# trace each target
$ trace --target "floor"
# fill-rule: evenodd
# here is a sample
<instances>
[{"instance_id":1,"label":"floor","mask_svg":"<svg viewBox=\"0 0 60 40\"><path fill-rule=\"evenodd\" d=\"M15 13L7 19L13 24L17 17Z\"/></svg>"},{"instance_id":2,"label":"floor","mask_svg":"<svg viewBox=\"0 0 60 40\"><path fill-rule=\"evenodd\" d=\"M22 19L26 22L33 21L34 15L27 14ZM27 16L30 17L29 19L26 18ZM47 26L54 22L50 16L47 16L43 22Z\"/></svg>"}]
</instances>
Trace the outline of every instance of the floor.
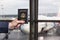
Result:
<instances>
[{"instance_id":1,"label":"floor","mask_svg":"<svg viewBox=\"0 0 60 40\"><path fill-rule=\"evenodd\" d=\"M29 35L26 35L19 31L12 31L9 36L8 40L29 40ZM44 36L43 38L39 37L38 36L38 40L60 40L60 36ZM2 40L5 35L6 34L0 34L0 40Z\"/></svg>"}]
</instances>

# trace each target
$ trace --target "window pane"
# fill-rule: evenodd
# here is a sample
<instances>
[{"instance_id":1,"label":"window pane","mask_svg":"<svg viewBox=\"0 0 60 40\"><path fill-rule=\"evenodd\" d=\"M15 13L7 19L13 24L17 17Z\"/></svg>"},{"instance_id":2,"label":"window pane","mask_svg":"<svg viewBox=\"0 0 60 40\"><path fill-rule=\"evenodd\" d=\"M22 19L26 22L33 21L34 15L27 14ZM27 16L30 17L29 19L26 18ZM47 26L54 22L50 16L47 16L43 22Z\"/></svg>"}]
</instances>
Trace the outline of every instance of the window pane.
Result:
<instances>
[{"instance_id":1,"label":"window pane","mask_svg":"<svg viewBox=\"0 0 60 40\"><path fill-rule=\"evenodd\" d=\"M38 40L59 40L60 38L60 23L56 22L39 22L38 25Z\"/></svg>"},{"instance_id":2,"label":"window pane","mask_svg":"<svg viewBox=\"0 0 60 40\"><path fill-rule=\"evenodd\" d=\"M5 19L10 20L14 20L12 19L19 17L17 16L18 14L18 9L29 9L29 0L0 0L0 19L4 19L3 20Z\"/></svg>"},{"instance_id":3,"label":"window pane","mask_svg":"<svg viewBox=\"0 0 60 40\"><path fill-rule=\"evenodd\" d=\"M28 9L28 11L29 11L29 0L0 0L0 20L12 20L18 17L18 9ZM29 40L29 34L25 34L26 32L25 31L26 31L25 29L23 30L24 27L27 27L23 25L20 25L23 26L23 27L17 29L15 29L11 31L11 30L9 30L9 37L8 37L8 40ZM0 40L3 39L5 37L5 35L1 33L0 35L2 34L2 36L0 36ZM22 31L24 31L23 33ZM22 31L21 31L22 28ZM29 12L28 12L29 13Z\"/></svg>"},{"instance_id":4,"label":"window pane","mask_svg":"<svg viewBox=\"0 0 60 40\"><path fill-rule=\"evenodd\" d=\"M39 13L38 18L40 20L60 20L60 0L39 0L39 3L38 10L39 8L38 13Z\"/></svg>"}]
</instances>

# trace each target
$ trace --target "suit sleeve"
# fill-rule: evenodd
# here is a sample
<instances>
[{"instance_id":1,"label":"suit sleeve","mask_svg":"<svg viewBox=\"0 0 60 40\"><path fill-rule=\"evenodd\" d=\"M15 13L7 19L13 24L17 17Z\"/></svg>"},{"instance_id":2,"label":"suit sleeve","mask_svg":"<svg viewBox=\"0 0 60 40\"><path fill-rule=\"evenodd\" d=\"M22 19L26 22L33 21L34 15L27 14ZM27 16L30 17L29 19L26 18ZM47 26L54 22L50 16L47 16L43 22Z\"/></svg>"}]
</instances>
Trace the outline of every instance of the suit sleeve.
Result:
<instances>
[{"instance_id":1,"label":"suit sleeve","mask_svg":"<svg viewBox=\"0 0 60 40\"><path fill-rule=\"evenodd\" d=\"M0 33L8 33L8 22L0 22Z\"/></svg>"}]
</instances>

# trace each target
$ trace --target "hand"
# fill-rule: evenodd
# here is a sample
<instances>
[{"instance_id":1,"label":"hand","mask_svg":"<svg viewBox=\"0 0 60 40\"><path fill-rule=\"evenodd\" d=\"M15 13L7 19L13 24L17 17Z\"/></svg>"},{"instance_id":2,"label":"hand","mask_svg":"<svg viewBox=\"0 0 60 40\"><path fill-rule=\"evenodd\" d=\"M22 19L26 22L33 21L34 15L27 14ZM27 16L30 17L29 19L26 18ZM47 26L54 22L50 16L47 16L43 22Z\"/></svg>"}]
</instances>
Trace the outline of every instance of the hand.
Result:
<instances>
[{"instance_id":1,"label":"hand","mask_svg":"<svg viewBox=\"0 0 60 40\"><path fill-rule=\"evenodd\" d=\"M25 21L21 20L18 20L16 19L11 22L9 22L9 29L19 28L19 27L22 23L23 25Z\"/></svg>"}]
</instances>

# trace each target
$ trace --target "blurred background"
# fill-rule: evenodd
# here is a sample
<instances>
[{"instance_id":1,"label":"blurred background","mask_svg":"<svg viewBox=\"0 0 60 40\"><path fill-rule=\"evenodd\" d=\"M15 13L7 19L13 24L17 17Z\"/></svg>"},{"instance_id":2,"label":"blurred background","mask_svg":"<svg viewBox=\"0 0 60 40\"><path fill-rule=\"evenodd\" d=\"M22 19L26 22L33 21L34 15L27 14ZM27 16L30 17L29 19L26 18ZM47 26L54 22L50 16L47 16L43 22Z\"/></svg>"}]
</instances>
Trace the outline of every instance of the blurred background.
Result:
<instances>
[{"instance_id":1,"label":"blurred background","mask_svg":"<svg viewBox=\"0 0 60 40\"><path fill-rule=\"evenodd\" d=\"M29 8L29 0L0 0L0 20L12 20L18 17L18 9L28 9L28 19L30 19L29 15L30 17ZM38 7L38 20L60 20L60 0L39 0ZM39 34L38 40L60 40L60 22L38 22L38 36ZM29 40L30 27L29 23L30 25L29 21L28 24L20 25L22 26L18 29L15 29L11 31L10 29L8 35L8 40ZM7 34L3 33L0 33L0 39L2 40L5 36ZM42 29L43 29L43 30L42 31Z\"/></svg>"}]
</instances>

